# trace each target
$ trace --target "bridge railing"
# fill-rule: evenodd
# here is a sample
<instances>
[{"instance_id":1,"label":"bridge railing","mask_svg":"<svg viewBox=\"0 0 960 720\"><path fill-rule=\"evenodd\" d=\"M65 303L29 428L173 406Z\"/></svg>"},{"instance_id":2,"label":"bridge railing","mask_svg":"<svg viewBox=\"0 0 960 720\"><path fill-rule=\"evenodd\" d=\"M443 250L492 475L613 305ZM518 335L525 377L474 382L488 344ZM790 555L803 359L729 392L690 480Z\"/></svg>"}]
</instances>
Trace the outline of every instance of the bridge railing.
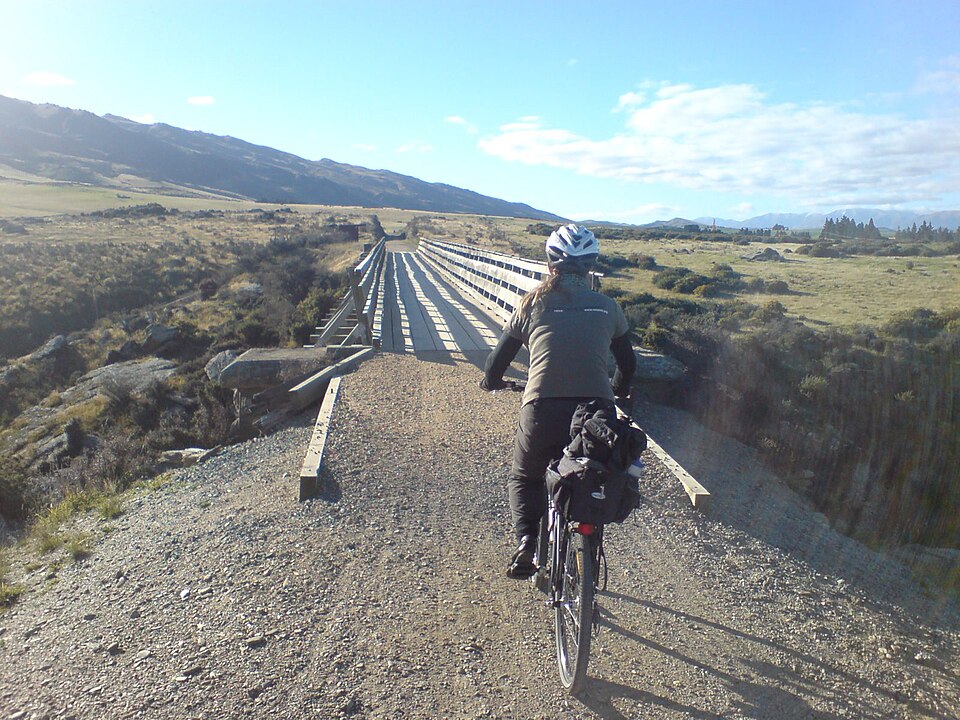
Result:
<instances>
[{"instance_id":1,"label":"bridge railing","mask_svg":"<svg viewBox=\"0 0 960 720\"><path fill-rule=\"evenodd\" d=\"M379 333L373 331L380 326L377 320L383 294L378 291L381 285L385 258L385 240L380 240L350 274L350 288L324 325L318 329L318 333L311 336L312 346L344 346L353 344L378 345L380 340Z\"/></svg>"},{"instance_id":2,"label":"bridge railing","mask_svg":"<svg viewBox=\"0 0 960 720\"><path fill-rule=\"evenodd\" d=\"M548 273L546 263L529 260L492 251L479 249L468 245L421 239L417 252L431 264L505 320L510 315L524 295L538 286Z\"/></svg>"}]
</instances>

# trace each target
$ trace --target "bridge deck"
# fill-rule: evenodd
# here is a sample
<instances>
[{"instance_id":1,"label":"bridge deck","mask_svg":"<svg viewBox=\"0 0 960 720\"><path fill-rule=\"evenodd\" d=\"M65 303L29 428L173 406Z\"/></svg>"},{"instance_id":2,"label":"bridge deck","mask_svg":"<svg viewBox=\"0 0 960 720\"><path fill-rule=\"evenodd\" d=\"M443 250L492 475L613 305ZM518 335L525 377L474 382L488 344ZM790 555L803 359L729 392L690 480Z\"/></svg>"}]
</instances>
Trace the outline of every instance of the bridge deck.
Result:
<instances>
[{"instance_id":1,"label":"bridge deck","mask_svg":"<svg viewBox=\"0 0 960 720\"><path fill-rule=\"evenodd\" d=\"M388 352L421 354L442 352L474 356L485 355L495 345L500 332L500 325L460 292L426 265L416 253L389 248L384 277L385 287L382 321L381 350Z\"/></svg>"}]
</instances>

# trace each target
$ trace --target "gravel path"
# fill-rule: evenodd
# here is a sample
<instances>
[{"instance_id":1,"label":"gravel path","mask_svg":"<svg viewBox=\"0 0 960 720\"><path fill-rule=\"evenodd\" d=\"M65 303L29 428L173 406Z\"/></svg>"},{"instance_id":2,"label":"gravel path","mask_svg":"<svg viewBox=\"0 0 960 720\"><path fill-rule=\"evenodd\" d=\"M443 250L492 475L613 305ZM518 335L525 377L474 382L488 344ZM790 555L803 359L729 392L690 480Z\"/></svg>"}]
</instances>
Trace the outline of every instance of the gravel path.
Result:
<instances>
[{"instance_id":1,"label":"gravel path","mask_svg":"<svg viewBox=\"0 0 960 720\"><path fill-rule=\"evenodd\" d=\"M716 494L710 518L695 514L677 482L651 457L642 484L645 502L632 521L608 531L609 591L599 597L604 621L595 640L588 691L578 699L562 694L554 667L551 611L528 583L508 580L502 572L512 547L503 488L519 400L515 393L483 394L476 386L479 370L467 362L428 362L401 355L379 355L344 380L328 443L324 499L296 504L297 474L315 419L309 413L267 438L238 445L199 466L177 472L169 485L131 497L109 533L92 517L77 522L99 538L88 560L25 571L33 552L14 561L11 575L32 589L0 618L0 718L609 718L955 718L960 716L960 626L955 609L923 595L894 564L834 532L781 483L761 471L747 448L699 428L684 414L651 405L640 410L641 423Z\"/></svg>"}]
</instances>

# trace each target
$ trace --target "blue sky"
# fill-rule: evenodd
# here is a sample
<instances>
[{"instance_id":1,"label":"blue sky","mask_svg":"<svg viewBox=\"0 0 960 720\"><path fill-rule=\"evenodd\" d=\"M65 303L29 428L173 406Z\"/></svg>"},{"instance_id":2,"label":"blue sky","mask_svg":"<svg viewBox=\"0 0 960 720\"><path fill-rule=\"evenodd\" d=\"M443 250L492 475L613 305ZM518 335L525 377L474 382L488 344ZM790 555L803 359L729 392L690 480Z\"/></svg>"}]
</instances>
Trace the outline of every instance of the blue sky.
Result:
<instances>
[{"instance_id":1,"label":"blue sky","mask_svg":"<svg viewBox=\"0 0 960 720\"><path fill-rule=\"evenodd\" d=\"M960 209L960 3L954 0L897 2L570 2L556 1L250 2L102 0L0 0L0 94L232 136L313 159L324 158L443 182L572 217L644 222L677 216L743 218L767 212L827 211L852 206Z\"/></svg>"}]
</instances>

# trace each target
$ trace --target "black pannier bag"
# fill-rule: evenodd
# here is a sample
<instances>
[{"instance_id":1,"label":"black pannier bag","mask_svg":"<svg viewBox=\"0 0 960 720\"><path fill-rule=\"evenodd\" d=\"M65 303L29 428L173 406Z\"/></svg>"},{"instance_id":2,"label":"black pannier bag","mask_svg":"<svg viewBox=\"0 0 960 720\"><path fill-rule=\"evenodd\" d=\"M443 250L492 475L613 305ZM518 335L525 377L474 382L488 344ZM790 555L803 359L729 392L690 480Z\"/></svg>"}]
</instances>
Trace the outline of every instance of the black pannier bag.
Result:
<instances>
[{"instance_id":1,"label":"black pannier bag","mask_svg":"<svg viewBox=\"0 0 960 720\"><path fill-rule=\"evenodd\" d=\"M627 473L627 469L646 447L646 435L628 421L618 419L611 404L599 400L579 405L571 422L571 441L560 460L552 462L546 473L546 484L555 506L564 518L571 521L595 524L622 523L638 507L640 499L638 480Z\"/></svg>"}]
</instances>

